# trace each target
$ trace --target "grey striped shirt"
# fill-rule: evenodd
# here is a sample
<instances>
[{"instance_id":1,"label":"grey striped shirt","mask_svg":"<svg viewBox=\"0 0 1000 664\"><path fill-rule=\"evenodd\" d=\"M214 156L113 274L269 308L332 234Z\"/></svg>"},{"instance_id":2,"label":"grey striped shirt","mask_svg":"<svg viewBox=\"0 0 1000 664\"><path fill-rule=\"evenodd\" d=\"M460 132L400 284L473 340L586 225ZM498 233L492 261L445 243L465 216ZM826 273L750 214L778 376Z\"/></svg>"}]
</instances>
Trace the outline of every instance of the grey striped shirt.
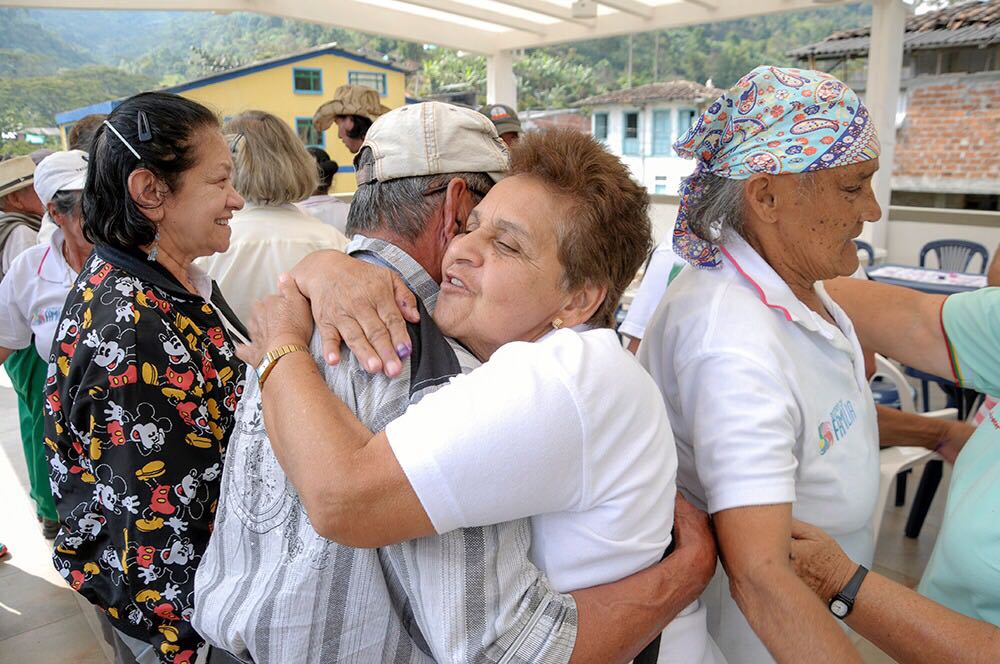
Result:
<instances>
[{"instance_id":1,"label":"grey striped shirt","mask_svg":"<svg viewBox=\"0 0 1000 664\"><path fill-rule=\"evenodd\" d=\"M260 394L255 381L248 381L228 450L214 532L196 575L194 627L212 644L249 661L264 663L390 662L396 664L436 662L568 662L576 639L577 614L573 597L554 592L541 572L529 562L530 525L527 519L481 528L470 528L378 549L352 549L324 539L313 530L300 500L274 456L263 423ZM313 338L312 353L329 386L371 430L380 431L410 405L458 373L471 371L479 362L458 344L445 339L425 314L420 325L409 327L415 350L397 379L366 373L350 353L335 367L324 365L319 338ZM392 267L400 273L428 311L433 311L439 287L413 259L392 244L356 236L347 251L362 259Z\"/></svg>"}]
</instances>

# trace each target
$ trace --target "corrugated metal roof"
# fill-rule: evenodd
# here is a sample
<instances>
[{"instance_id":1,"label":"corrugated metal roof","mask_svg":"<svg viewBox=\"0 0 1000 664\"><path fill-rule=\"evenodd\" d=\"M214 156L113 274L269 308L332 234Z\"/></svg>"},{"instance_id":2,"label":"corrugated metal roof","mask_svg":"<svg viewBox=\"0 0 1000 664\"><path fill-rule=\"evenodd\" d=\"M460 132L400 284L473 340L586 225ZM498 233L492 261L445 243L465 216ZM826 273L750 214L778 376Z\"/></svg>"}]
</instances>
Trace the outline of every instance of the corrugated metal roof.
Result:
<instances>
[{"instance_id":1,"label":"corrugated metal roof","mask_svg":"<svg viewBox=\"0 0 1000 664\"><path fill-rule=\"evenodd\" d=\"M616 104L633 104L657 101L681 101L685 100L702 101L718 97L723 91L713 87L709 87L685 80L670 81L650 84L594 96L576 102L574 106L594 106Z\"/></svg>"},{"instance_id":2,"label":"corrugated metal roof","mask_svg":"<svg viewBox=\"0 0 1000 664\"><path fill-rule=\"evenodd\" d=\"M926 14L912 16L907 19L903 46L906 51L964 46L986 46L1000 43L1000 0L973 1ZM870 27L834 33L822 41L807 45L789 52L790 57L804 58L810 56L831 57L868 53L870 38Z\"/></svg>"}]
</instances>

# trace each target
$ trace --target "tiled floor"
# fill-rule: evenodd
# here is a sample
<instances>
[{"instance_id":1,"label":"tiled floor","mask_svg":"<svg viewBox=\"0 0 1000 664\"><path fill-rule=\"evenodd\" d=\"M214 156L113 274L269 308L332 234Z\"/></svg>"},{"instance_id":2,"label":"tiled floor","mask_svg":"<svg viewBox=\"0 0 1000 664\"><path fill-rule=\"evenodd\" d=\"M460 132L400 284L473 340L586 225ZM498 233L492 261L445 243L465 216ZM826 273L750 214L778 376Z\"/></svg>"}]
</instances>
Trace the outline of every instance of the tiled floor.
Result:
<instances>
[{"instance_id":1,"label":"tiled floor","mask_svg":"<svg viewBox=\"0 0 1000 664\"><path fill-rule=\"evenodd\" d=\"M67 587L51 564L50 544L42 538L26 488L27 480L17 427L16 400L0 368L0 516L0 539L12 552L0 564L0 664L97 664L111 661L110 655L99 635L95 617L89 606ZM940 525L949 473L946 468L945 477L919 540L910 540L904 536L903 529L917 479L908 482L909 498L905 508L888 507L884 518L876 555L875 570L911 587L916 584L928 559ZM858 646L866 664L885 664L894 661L861 639Z\"/></svg>"}]
</instances>

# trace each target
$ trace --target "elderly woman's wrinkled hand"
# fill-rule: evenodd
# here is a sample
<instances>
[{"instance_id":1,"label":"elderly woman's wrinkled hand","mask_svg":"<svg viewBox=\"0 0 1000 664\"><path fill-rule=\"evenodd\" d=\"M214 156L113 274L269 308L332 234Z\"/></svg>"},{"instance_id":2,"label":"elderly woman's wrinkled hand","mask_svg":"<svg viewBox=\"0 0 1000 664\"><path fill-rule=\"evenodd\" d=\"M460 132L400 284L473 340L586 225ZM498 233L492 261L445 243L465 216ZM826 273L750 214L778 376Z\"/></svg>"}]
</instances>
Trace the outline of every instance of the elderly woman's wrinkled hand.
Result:
<instances>
[{"instance_id":1,"label":"elderly woman's wrinkled hand","mask_svg":"<svg viewBox=\"0 0 1000 664\"><path fill-rule=\"evenodd\" d=\"M678 491L675 502L674 529L675 549L671 556L684 555L689 557L691 579L696 579L701 589L699 595L715 573L717 564L717 546L714 530L708 515L694 506Z\"/></svg>"},{"instance_id":2,"label":"elderly woman's wrinkled hand","mask_svg":"<svg viewBox=\"0 0 1000 664\"><path fill-rule=\"evenodd\" d=\"M294 267L291 274L298 288L311 302L313 316L323 341L324 356L329 364L336 364L340 358L341 342L345 343L358 359L361 365L371 373L383 372L390 377L398 375L402 368L401 359L410 356L412 346L406 328L406 322L419 322L416 300L402 279L393 271L354 259L336 251L322 251L310 254Z\"/></svg>"},{"instance_id":3,"label":"elderly woman's wrinkled hand","mask_svg":"<svg viewBox=\"0 0 1000 664\"><path fill-rule=\"evenodd\" d=\"M309 346L313 330L313 321L308 300L302 295L289 275L280 274L278 284L278 292L255 303L252 318L248 324L252 343L238 346L236 355L253 366L258 366L266 353L280 346L288 344L299 344Z\"/></svg>"},{"instance_id":4,"label":"elderly woman's wrinkled hand","mask_svg":"<svg viewBox=\"0 0 1000 664\"><path fill-rule=\"evenodd\" d=\"M791 532L792 537L790 559L796 574L824 601L828 601L845 587L857 569L857 565L845 554L836 541L819 528L793 518Z\"/></svg>"}]
</instances>

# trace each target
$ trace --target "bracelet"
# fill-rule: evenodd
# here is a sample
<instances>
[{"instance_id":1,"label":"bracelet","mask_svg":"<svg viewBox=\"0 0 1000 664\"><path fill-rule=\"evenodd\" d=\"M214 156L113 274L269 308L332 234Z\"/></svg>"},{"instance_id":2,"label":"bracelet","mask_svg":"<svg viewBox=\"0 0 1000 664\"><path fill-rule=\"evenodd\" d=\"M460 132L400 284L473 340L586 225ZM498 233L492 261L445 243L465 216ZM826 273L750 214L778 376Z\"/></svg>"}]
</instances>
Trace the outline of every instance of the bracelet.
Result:
<instances>
[{"instance_id":1,"label":"bracelet","mask_svg":"<svg viewBox=\"0 0 1000 664\"><path fill-rule=\"evenodd\" d=\"M309 351L308 347L301 344L291 344L281 346L267 353L257 367L258 383L261 389L279 359L291 353L301 351Z\"/></svg>"}]
</instances>

